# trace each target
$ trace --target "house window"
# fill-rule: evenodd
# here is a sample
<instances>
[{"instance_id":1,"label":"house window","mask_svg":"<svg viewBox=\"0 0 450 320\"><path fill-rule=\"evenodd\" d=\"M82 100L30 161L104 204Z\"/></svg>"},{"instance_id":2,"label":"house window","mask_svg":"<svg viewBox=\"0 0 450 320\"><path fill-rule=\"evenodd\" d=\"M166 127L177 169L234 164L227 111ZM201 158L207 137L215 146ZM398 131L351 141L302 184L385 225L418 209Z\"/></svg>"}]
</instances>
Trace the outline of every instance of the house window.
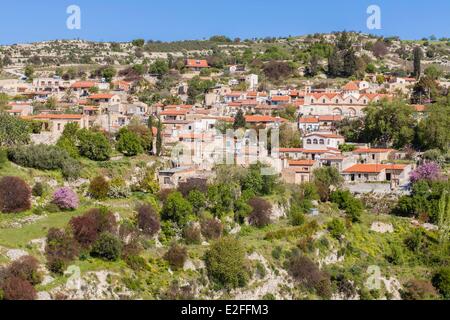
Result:
<instances>
[{"instance_id":1,"label":"house window","mask_svg":"<svg viewBox=\"0 0 450 320\"><path fill-rule=\"evenodd\" d=\"M61 131L61 125L59 122L57 125L57 130L60 131Z\"/></svg>"},{"instance_id":2,"label":"house window","mask_svg":"<svg viewBox=\"0 0 450 320\"><path fill-rule=\"evenodd\" d=\"M338 98L337 100L336 98L335 103L338 104L339 102Z\"/></svg>"},{"instance_id":3,"label":"house window","mask_svg":"<svg viewBox=\"0 0 450 320\"><path fill-rule=\"evenodd\" d=\"M350 104L354 103L353 102L352 98L351 100L350 98Z\"/></svg>"},{"instance_id":4,"label":"house window","mask_svg":"<svg viewBox=\"0 0 450 320\"><path fill-rule=\"evenodd\" d=\"M323 104L327 103L326 102L325 98L324 100L323 98Z\"/></svg>"},{"instance_id":5,"label":"house window","mask_svg":"<svg viewBox=\"0 0 450 320\"><path fill-rule=\"evenodd\" d=\"M311 144L311 139L308 139L307 142L307 144Z\"/></svg>"},{"instance_id":6,"label":"house window","mask_svg":"<svg viewBox=\"0 0 450 320\"><path fill-rule=\"evenodd\" d=\"M311 99L311 103L314 103L314 99Z\"/></svg>"},{"instance_id":7,"label":"house window","mask_svg":"<svg viewBox=\"0 0 450 320\"><path fill-rule=\"evenodd\" d=\"M166 185L170 184L171 181L169 177L164 177L164 184Z\"/></svg>"},{"instance_id":8,"label":"house window","mask_svg":"<svg viewBox=\"0 0 450 320\"><path fill-rule=\"evenodd\" d=\"M320 144L322 145L326 144L325 143L324 139L320 139Z\"/></svg>"},{"instance_id":9,"label":"house window","mask_svg":"<svg viewBox=\"0 0 450 320\"><path fill-rule=\"evenodd\" d=\"M316 139L314 139L313 142L313 144L318 144L318 140Z\"/></svg>"},{"instance_id":10,"label":"house window","mask_svg":"<svg viewBox=\"0 0 450 320\"><path fill-rule=\"evenodd\" d=\"M375 154L372 154L372 160L375 160Z\"/></svg>"}]
</instances>

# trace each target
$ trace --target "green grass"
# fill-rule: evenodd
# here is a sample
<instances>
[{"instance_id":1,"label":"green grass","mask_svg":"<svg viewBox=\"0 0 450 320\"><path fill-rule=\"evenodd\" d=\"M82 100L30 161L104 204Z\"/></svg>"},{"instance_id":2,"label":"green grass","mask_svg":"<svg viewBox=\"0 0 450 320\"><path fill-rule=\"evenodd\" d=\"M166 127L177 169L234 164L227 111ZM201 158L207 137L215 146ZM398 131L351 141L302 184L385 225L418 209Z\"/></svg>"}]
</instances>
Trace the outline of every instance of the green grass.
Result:
<instances>
[{"instance_id":1,"label":"green grass","mask_svg":"<svg viewBox=\"0 0 450 320\"><path fill-rule=\"evenodd\" d=\"M81 209L73 212L50 213L45 217L33 223L17 229L12 228L0 229L0 245L9 248L25 248L31 240L45 237L49 229L54 228L62 228L66 226L71 218L80 214L84 211ZM7 218L11 219L11 216Z\"/></svg>"}]
</instances>

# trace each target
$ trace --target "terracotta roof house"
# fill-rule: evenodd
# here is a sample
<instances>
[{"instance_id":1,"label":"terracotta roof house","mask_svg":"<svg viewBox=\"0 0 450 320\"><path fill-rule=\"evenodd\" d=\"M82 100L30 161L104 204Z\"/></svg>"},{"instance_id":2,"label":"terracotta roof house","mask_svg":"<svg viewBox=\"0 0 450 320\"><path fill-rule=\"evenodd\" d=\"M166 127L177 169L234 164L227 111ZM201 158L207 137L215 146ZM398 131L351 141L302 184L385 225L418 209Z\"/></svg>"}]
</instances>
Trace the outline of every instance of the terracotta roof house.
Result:
<instances>
[{"instance_id":1,"label":"terracotta roof house","mask_svg":"<svg viewBox=\"0 0 450 320\"><path fill-rule=\"evenodd\" d=\"M389 181L397 186L401 184L409 182L409 175L412 169L410 165L382 164L356 164L344 170L342 174L347 182L380 182Z\"/></svg>"},{"instance_id":2,"label":"terracotta roof house","mask_svg":"<svg viewBox=\"0 0 450 320\"><path fill-rule=\"evenodd\" d=\"M209 66L207 60L188 59L187 58L185 66L191 70L194 71L200 71L200 70L205 68L209 68Z\"/></svg>"}]
</instances>

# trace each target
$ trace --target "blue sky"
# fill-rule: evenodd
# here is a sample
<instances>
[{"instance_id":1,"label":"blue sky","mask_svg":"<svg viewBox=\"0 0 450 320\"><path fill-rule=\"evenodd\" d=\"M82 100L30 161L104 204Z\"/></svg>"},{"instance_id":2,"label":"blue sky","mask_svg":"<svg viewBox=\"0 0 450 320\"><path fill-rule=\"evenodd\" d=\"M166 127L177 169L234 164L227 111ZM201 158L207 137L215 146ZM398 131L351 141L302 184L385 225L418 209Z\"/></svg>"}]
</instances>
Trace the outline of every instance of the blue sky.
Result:
<instances>
[{"instance_id":1,"label":"blue sky","mask_svg":"<svg viewBox=\"0 0 450 320\"><path fill-rule=\"evenodd\" d=\"M345 30L360 31L383 35L398 35L405 39L417 39L434 35L438 37L450 37L450 0L430 0L426 1L406 0L189 0L126 0L22 0L20 1L2 1L2 8L0 14L0 44L7 44L59 39L73 39L77 38L101 41L126 41L137 38L160 40L204 39L216 34L222 34L232 37L248 38L255 37L299 35L309 33ZM368 16L366 12L367 7L372 4L380 5L382 15L382 29L374 32L367 29L366 22ZM66 28L67 7L74 4L81 8L81 30L70 30Z\"/></svg>"}]
</instances>

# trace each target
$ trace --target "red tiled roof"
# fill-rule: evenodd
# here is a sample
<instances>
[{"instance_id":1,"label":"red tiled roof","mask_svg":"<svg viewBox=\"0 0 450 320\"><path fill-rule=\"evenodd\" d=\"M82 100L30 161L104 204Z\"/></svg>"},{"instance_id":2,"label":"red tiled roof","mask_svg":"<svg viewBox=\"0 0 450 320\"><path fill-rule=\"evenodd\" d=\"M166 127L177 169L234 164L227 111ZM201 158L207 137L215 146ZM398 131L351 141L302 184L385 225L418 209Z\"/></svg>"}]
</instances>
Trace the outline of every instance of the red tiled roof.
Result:
<instances>
[{"instance_id":1,"label":"red tiled roof","mask_svg":"<svg viewBox=\"0 0 450 320\"><path fill-rule=\"evenodd\" d=\"M291 160L289 161L288 162L289 166L313 166L316 162L317 161L311 160Z\"/></svg>"},{"instance_id":2,"label":"red tiled roof","mask_svg":"<svg viewBox=\"0 0 450 320\"><path fill-rule=\"evenodd\" d=\"M115 95L113 94L105 94L99 93L101 94L94 94L89 96L88 99L95 100L106 99L110 99Z\"/></svg>"},{"instance_id":3,"label":"red tiled roof","mask_svg":"<svg viewBox=\"0 0 450 320\"><path fill-rule=\"evenodd\" d=\"M406 165L395 165L389 164L391 165L373 164L357 164L345 170L344 169L344 173L379 173L386 169L391 170L404 170L406 167Z\"/></svg>"},{"instance_id":4,"label":"red tiled roof","mask_svg":"<svg viewBox=\"0 0 450 320\"><path fill-rule=\"evenodd\" d=\"M166 110L161 112L160 115L166 116L170 116L185 115L188 113L188 110L183 110L169 109L171 110Z\"/></svg>"},{"instance_id":5,"label":"red tiled roof","mask_svg":"<svg viewBox=\"0 0 450 320\"><path fill-rule=\"evenodd\" d=\"M71 86L71 88L88 88L95 87L96 85L96 83L92 81L80 81L73 83Z\"/></svg>"},{"instance_id":6,"label":"red tiled roof","mask_svg":"<svg viewBox=\"0 0 450 320\"><path fill-rule=\"evenodd\" d=\"M361 154L364 153L387 153L395 151L394 149L390 149L374 148L361 148L353 151L353 153Z\"/></svg>"},{"instance_id":7,"label":"red tiled roof","mask_svg":"<svg viewBox=\"0 0 450 320\"><path fill-rule=\"evenodd\" d=\"M75 114L41 114L33 116L29 117L31 118L36 119L41 119L45 120L46 119L51 120L55 119L66 120L81 120L82 116L83 115Z\"/></svg>"},{"instance_id":8,"label":"red tiled roof","mask_svg":"<svg viewBox=\"0 0 450 320\"><path fill-rule=\"evenodd\" d=\"M319 119L314 117L309 117L311 118L300 118L299 121L301 123L319 123Z\"/></svg>"},{"instance_id":9,"label":"red tiled roof","mask_svg":"<svg viewBox=\"0 0 450 320\"><path fill-rule=\"evenodd\" d=\"M342 116L338 115L322 115L324 116L319 116L319 121L342 121Z\"/></svg>"},{"instance_id":10,"label":"red tiled roof","mask_svg":"<svg viewBox=\"0 0 450 320\"><path fill-rule=\"evenodd\" d=\"M290 101L290 97L288 96L272 96L271 99L272 101L279 102L286 102Z\"/></svg>"},{"instance_id":11,"label":"red tiled roof","mask_svg":"<svg viewBox=\"0 0 450 320\"><path fill-rule=\"evenodd\" d=\"M269 116L257 115L247 115L249 116L245 116L246 123L247 122L252 123L256 123L261 122L259 123L278 122L284 122L288 120L282 118Z\"/></svg>"},{"instance_id":12,"label":"red tiled roof","mask_svg":"<svg viewBox=\"0 0 450 320\"><path fill-rule=\"evenodd\" d=\"M186 61L186 65L187 67L198 68L208 68L209 66L207 60L201 60L191 59L187 59Z\"/></svg>"},{"instance_id":13,"label":"red tiled roof","mask_svg":"<svg viewBox=\"0 0 450 320\"><path fill-rule=\"evenodd\" d=\"M165 107L164 105L164 110L173 109L192 109L193 107L193 105L166 105Z\"/></svg>"},{"instance_id":14,"label":"red tiled roof","mask_svg":"<svg viewBox=\"0 0 450 320\"><path fill-rule=\"evenodd\" d=\"M346 84L343 88L343 90L350 91L357 91L359 90L359 86L353 81L350 81L350 82Z\"/></svg>"}]
</instances>

